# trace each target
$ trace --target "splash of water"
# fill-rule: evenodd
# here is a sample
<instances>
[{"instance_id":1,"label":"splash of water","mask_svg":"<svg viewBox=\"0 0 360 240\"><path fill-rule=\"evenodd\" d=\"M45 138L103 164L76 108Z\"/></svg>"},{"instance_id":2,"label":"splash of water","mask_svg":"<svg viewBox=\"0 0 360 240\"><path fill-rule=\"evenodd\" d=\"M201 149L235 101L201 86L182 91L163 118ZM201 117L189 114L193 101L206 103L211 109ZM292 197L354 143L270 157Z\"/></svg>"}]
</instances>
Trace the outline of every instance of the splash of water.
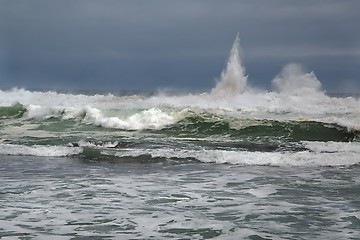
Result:
<instances>
[{"instance_id":1,"label":"splash of water","mask_svg":"<svg viewBox=\"0 0 360 240\"><path fill-rule=\"evenodd\" d=\"M212 89L211 94L219 95L223 97L230 96L235 96L240 94L244 92L246 88L247 81L247 77L245 74L245 69L242 65L240 54L241 54L239 33L238 33L233 44L228 61L226 67L221 74L220 80L217 82L216 86Z\"/></svg>"},{"instance_id":2,"label":"splash of water","mask_svg":"<svg viewBox=\"0 0 360 240\"><path fill-rule=\"evenodd\" d=\"M315 72L306 73L301 65L296 63L291 63L286 65L278 75L273 79L272 83L275 88L278 92L290 95L299 95L313 93L317 92L321 92L321 82L317 78L314 73Z\"/></svg>"}]
</instances>

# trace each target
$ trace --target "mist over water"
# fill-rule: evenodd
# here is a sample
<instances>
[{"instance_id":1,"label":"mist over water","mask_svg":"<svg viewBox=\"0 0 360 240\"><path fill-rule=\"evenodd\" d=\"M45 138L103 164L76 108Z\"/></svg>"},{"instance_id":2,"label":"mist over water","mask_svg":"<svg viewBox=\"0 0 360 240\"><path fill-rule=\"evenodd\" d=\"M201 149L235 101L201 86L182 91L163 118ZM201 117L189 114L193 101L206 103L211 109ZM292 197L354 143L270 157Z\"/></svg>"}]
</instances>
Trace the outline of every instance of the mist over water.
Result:
<instances>
[{"instance_id":1,"label":"mist over water","mask_svg":"<svg viewBox=\"0 0 360 240\"><path fill-rule=\"evenodd\" d=\"M316 77L314 72L306 73L303 69L302 65L294 63L291 63L286 65L278 75L273 79L272 83L275 88L278 92L291 95L292 94L309 94L321 91L321 83Z\"/></svg>"}]
</instances>

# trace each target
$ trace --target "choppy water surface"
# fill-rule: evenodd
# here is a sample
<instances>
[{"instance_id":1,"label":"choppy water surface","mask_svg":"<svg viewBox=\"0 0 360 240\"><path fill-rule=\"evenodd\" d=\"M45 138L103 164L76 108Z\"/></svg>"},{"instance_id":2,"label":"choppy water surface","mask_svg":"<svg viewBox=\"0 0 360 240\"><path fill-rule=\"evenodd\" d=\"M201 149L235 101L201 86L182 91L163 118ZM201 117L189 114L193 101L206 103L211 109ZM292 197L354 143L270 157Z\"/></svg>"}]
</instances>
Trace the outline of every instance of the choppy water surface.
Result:
<instances>
[{"instance_id":1,"label":"choppy water surface","mask_svg":"<svg viewBox=\"0 0 360 240\"><path fill-rule=\"evenodd\" d=\"M119 94L77 93L61 93L54 91L31 91L23 89L0 90L0 239L7 239L265 239L359 239L360 219L360 95L331 95L322 90L321 85L314 72L305 73L299 64L289 64L272 80L273 90L262 90L251 88L240 57L240 41L237 35L231 51L229 60L214 89L204 93L164 94L123 92Z\"/></svg>"},{"instance_id":2,"label":"choppy water surface","mask_svg":"<svg viewBox=\"0 0 360 240\"><path fill-rule=\"evenodd\" d=\"M206 239L358 239L360 226L360 167L283 168L263 166L218 165L191 161L184 162L148 159L125 159L121 161L110 159L106 161L90 160L79 158L55 158L5 156L1 158L0 179L0 204L1 208L0 223L0 239Z\"/></svg>"}]
</instances>

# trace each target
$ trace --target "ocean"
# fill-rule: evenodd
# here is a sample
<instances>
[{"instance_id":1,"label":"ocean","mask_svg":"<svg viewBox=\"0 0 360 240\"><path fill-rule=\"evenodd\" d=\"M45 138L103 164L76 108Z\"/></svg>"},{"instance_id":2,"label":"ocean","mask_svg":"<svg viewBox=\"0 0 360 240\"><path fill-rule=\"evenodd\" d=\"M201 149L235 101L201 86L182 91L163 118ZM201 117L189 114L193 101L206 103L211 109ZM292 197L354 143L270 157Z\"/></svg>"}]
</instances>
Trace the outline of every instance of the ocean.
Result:
<instances>
[{"instance_id":1,"label":"ocean","mask_svg":"<svg viewBox=\"0 0 360 240\"><path fill-rule=\"evenodd\" d=\"M107 93L36 91L18 88L0 91L0 239L235 239L360 239L360 100L358 95L330 95L321 89L321 84L313 72L307 73L297 64L287 65L273 81L274 90L251 89L240 58L239 38L237 37L232 48L228 62L216 86L208 92L179 94L138 92Z\"/></svg>"}]
</instances>

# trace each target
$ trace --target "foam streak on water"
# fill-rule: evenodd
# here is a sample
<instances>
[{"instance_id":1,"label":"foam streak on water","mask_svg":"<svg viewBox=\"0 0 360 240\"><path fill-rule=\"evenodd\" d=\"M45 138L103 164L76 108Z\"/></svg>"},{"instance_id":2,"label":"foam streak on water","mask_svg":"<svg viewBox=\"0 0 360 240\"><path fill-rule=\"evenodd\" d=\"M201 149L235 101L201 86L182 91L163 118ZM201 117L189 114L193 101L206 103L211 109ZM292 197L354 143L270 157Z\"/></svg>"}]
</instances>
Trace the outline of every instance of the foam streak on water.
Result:
<instances>
[{"instance_id":1,"label":"foam streak on water","mask_svg":"<svg viewBox=\"0 0 360 240\"><path fill-rule=\"evenodd\" d=\"M181 238L202 239L357 239L359 232L359 207L357 197L359 193L359 168L351 169L338 168L326 169L292 168L244 167L225 165L202 165L194 163L181 164L125 163L121 164L113 162L92 162L88 160L30 158L10 157L2 160L0 195L2 208L0 218L0 238L5 239L76 239L81 238L96 239L177 239Z\"/></svg>"}]
</instances>

